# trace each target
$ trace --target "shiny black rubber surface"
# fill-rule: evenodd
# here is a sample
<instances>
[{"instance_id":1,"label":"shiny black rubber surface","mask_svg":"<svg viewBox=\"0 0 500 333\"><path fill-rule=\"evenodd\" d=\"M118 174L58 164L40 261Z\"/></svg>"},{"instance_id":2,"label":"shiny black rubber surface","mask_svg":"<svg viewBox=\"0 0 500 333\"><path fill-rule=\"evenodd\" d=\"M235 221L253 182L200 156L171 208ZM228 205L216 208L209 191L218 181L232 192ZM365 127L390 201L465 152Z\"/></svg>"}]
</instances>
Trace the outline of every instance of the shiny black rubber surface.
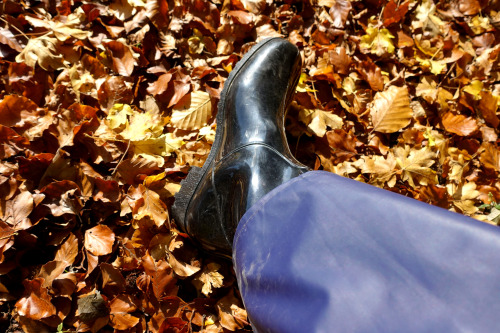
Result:
<instances>
[{"instance_id":1,"label":"shiny black rubber surface","mask_svg":"<svg viewBox=\"0 0 500 333\"><path fill-rule=\"evenodd\" d=\"M232 241L237 224L245 212L264 195L284 182L307 171L307 169L295 160L288 147L284 129L284 116L300 74L301 61L298 49L292 44L282 38L270 38L254 46L237 65L226 81L218 108L216 137L210 154L202 169L193 168L183 183L173 208L173 215L180 228L198 241L204 248L225 256L231 257Z\"/></svg>"}]
</instances>

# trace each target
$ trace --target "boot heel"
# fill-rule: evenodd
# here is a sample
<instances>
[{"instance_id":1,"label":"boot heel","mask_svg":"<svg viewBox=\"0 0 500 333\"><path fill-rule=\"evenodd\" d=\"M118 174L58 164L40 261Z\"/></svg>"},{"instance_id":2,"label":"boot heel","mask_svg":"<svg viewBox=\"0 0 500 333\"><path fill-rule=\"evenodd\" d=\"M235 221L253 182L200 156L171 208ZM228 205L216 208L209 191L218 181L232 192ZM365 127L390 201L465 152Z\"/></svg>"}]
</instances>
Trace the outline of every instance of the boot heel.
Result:
<instances>
[{"instance_id":1,"label":"boot heel","mask_svg":"<svg viewBox=\"0 0 500 333\"><path fill-rule=\"evenodd\" d=\"M177 224L181 228L183 232L187 232L186 228L185 221L184 221L187 209L193 195L203 175L203 169L198 167L193 166L190 170L186 178L181 181L181 189L174 195L175 201L172 207L172 214Z\"/></svg>"}]
</instances>

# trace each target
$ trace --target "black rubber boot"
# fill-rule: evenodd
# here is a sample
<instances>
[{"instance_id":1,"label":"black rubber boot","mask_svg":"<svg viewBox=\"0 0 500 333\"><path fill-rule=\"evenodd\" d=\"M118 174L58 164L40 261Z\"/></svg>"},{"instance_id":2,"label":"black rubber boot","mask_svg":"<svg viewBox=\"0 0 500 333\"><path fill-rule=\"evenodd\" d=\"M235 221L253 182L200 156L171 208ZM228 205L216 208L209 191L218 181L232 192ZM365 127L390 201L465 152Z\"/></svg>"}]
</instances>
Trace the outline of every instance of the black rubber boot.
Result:
<instances>
[{"instance_id":1,"label":"black rubber boot","mask_svg":"<svg viewBox=\"0 0 500 333\"><path fill-rule=\"evenodd\" d=\"M216 137L210 153L202 169L193 167L182 184L181 190L176 194L172 212L178 226L208 250L224 256L231 256L232 242L237 225L244 213L263 196L279 185L309 170L294 159L288 147L284 127L284 117L300 75L301 61L298 49L292 44L281 38L271 38L263 41L255 46L247 53L230 74L225 84L218 107Z\"/></svg>"}]
</instances>

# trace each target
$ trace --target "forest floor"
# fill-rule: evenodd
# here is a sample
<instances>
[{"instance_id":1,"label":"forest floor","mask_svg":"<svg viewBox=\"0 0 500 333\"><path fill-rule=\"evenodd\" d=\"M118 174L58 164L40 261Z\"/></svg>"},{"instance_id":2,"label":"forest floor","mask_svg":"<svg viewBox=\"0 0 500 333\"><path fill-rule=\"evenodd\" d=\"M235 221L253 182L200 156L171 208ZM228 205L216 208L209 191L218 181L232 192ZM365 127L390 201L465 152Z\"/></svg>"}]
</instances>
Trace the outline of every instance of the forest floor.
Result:
<instances>
[{"instance_id":1,"label":"forest floor","mask_svg":"<svg viewBox=\"0 0 500 333\"><path fill-rule=\"evenodd\" d=\"M303 0L118 0L96 1L62 0L3 0L0 7L0 331L15 332L251 332L230 262L204 254L178 229L169 214L175 195L191 166L203 166L215 136L217 105L226 78L245 52L263 38L284 36L299 48L304 59L301 78L286 120L290 148L299 160L313 169L326 170L497 225L500 220L500 164L498 107L500 103L499 53L500 1L462 0L441 2L405 0Z\"/></svg>"}]
</instances>

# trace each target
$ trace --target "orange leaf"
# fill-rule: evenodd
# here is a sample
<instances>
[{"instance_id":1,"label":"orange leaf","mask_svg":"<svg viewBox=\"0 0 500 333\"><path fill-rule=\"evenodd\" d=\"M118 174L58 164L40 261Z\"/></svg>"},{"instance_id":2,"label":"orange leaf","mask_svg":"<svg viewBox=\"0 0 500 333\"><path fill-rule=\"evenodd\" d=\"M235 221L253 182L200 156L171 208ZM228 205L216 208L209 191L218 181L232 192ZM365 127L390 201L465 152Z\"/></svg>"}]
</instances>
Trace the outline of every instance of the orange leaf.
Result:
<instances>
[{"instance_id":1,"label":"orange leaf","mask_svg":"<svg viewBox=\"0 0 500 333\"><path fill-rule=\"evenodd\" d=\"M104 44L111 54L113 66L112 67L113 71L121 75L126 76L130 76L132 73L136 64L132 51L129 47L119 42L115 41L111 41Z\"/></svg>"},{"instance_id":2,"label":"orange leaf","mask_svg":"<svg viewBox=\"0 0 500 333\"><path fill-rule=\"evenodd\" d=\"M10 127L18 126L20 127L24 126L27 121L31 123L35 123L34 114L37 109L37 105L32 101L25 97L14 95L7 95L0 103L0 124Z\"/></svg>"},{"instance_id":3,"label":"orange leaf","mask_svg":"<svg viewBox=\"0 0 500 333\"><path fill-rule=\"evenodd\" d=\"M498 107L498 97L494 96L489 92L485 92L481 91L481 98L479 102L479 109L484 120L492 127L497 128L500 123L500 120L496 114Z\"/></svg>"},{"instance_id":4,"label":"orange leaf","mask_svg":"<svg viewBox=\"0 0 500 333\"><path fill-rule=\"evenodd\" d=\"M217 307L220 319L220 322L223 327L229 330L234 331L241 329L248 324L247 319L247 315L246 311L242 307L241 302L234 296L234 292L231 290L228 295L224 297L217 302Z\"/></svg>"},{"instance_id":5,"label":"orange leaf","mask_svg":"<svg viewBox=\"0 0 500 333\"><path fill-rule=\"evenodd\" d=\"M146 274L152 277L152 282L153 290L154 294L158 300L166 293L173 291L176 281L171 268L167 262L163 260L159 260L157 263L148 253L142 259L143 266Z\"/></svg>"},{"instance_id":6,"label":"orange leaf","mask_svg":"<svg viewBox=\"0 0 500 333\"><path fill-rule=\"evenodd\" d=\"M364 61L355 66L358 72L366 82L368 82L371 88L376 91L382 91L384 88L384 83L380 68L372 62Z\"/></svg>"},{"instance_id":7,"label":"orange leaf","mask_svg":"<svg viewBox=\"0 0 500 333\"><path fill-rule=\"evenodd\" d=\"M75 259L78 254L78 241L76 237L71 233L70 234L66 241L64 242L56 253L54 262L53 260L43 265L40 271L39 276L45 279L43 287L50 287L53 281L61 275L68 266L72 265Z\"/></svg>"},{"instance_id":8,"label":"orange leaf","mask_svg":"<svg viewBox=\"0 0 500 333\"><path fill-rule=\"evenodd\" d=\"M456 115L448 111L442 118L442 123L446 131L462 136L466 136L470 135L478 130L478 126L476 120L472 118L461 115Z\"/></svg>"},{"instance_id":9,"label":"orange leaf","mask_svg":"<svg viewBox=\"0 0 500 333\"><path fill-rule=\"evenodd\" d=\"M87 250L93 254L98 256L102 255L111 254L113 245L115 239L115 235L110 228L104 225L99 225L87 230L85 233L85 240L84 245Z\"/></svg>"},{"instance_id":10,"label":"orange leaf","mask_svg":"<svg viewBox=\"0 0 500 333\"><path fill-rule=\"evenodd\" d=\"M25 316L34 320L38 320L56 315L56 309L50 301L51 300L46 288L42 286L44 283L44 278L39 278L29 281L22 281L28 295L20 299L15 305L18 312L21 316Z\"/></svg>"},{"instance_id":11,"label":"orange leaf","mask_svg":"<svg viewBox=\"0 0 500 333\"><path fill-rule=\"evenodd\" d=\"M123 276L118 269L117 269L110 264L106 263L102 263L100 266L102 274L102 288L106 293L117 294L124 290L126 282Z\"/></svg>"},{"instance_id":12,"label":"orange leaf","mask_svg":"<svg viewBox=\"0 0 500 333\"><path fill-rule=\"evenodd\" d=\"M483 143L481 147L485 149L484 150L481 154L480 156L480 160L484 167L488 169L491 169L496 171L500 171L500 152L499 148L495 145L490 143Z\"/></svg>"},{"instance_id":13,"label":"orange leaf","mask_svg":"<svg viewBox=\"0 0 500 333\"><path fill-rule=\"evenodd\" d=\"M189 327L188 323L177 317L172 317L168 318L165 318L165 319L159 329L158 333L168 333L172 332L181 333L187 333L188 331L188 327Z\"/></svg>"},{"instance_id":14,"label":"orange leaf","mask_svg":"<svg viewBox=\"0 0 500 333\"><path fill-rule=\"evenodd\" d=\"M119 295L111 301L110 305L111 321L111 326L118 330L123 330L131 328L135 326L139 323L139 318L132 315L129 313L136 311L137 307L133 298L129 295Z\"/></svg>"}]
</instances>

